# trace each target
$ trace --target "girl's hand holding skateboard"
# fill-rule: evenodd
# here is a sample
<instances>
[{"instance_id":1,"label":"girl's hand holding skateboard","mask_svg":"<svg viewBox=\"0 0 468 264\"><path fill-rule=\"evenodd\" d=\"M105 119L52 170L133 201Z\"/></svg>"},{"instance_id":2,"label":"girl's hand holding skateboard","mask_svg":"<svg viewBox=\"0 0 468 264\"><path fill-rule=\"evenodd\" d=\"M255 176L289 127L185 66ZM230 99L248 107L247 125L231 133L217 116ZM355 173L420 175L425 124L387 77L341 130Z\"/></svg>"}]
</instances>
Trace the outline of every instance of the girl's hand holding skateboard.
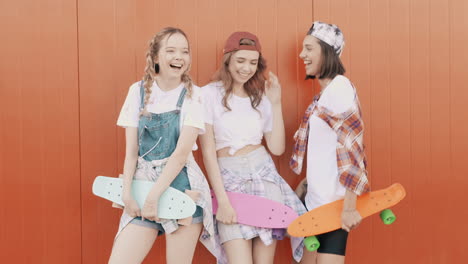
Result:
<instances>
[{"instance_id":1,"label":"girl's hand holding skateboard","mask_svg":"<svg viewBox=\"0 0 468 264\"><path fill-rule=\"evenodd\" d=\"M352 209L348 210L344 209L342 213L342 229L347 230L345 231L349 232L353 229L357 228L360 223L362 219L361 215L359 213L356 209Z\"/></svg>"},{"instance_id":2,"label":"girl's hand holding skateboard","mask_svg":"<svg viewBox=\"0 0 468 264\"><path fill-rule=\"evenodd\" d=\"M129 194L125 195L124 193L122 200L125 206L124 205L124 210L128 215L132 217L136 217L141 216L141 211L137 203L133 197Z\"/></svg>"},{"instance_id":3,"label":"girl's hand holding skateboard","mask_svg":"<svg viewBox=\"0 0 468 264\"><path fill-rule=\"evenodd\" d=\"M151 221L158 221L160 220L157 214L158 206L159 196L150 196L150 194L147 198L141 211L142 220L147 219Z\"/></svg>"},{"instance_id":4,"label":"girl's hand holding skateboard","mask_svg":"<svg viewBox=\"0 0 468 264\"><path fill-rule=\"evenodd\" d=\"M216 215L216 219L219 221L224 224L233 224L237 223L237 216L235 211L231 205L230 203L225 203L223 204L219 204L218 209Z\"/></svg>"}]
</instances>

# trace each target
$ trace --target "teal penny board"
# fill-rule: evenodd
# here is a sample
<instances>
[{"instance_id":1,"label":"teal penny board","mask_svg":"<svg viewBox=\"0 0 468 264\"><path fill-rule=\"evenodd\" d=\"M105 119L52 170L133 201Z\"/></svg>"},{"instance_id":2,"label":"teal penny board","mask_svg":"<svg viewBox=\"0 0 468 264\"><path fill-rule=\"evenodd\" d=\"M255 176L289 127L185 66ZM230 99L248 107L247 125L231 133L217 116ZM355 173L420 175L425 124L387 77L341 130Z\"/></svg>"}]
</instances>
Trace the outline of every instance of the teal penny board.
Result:
<instances>
[{"instance_id":1,"label":"teal penny board","mask_svg":"<svg viewBox=\"0 0 468 264\"><path fill-rule=\"evenodd\" d=\"M158 217L166 219L181 219L189 217L193 215L196 209L196 204L188 195L172 187L168 187L165 192L161 196L158 205ZM97 176L93 184L92 190L95 195L118 204L124 206L122 199L123 180L119 178L102 176ZM131 192L139 207L142 208L147 196L154 184L154 182L139 180L132 180Z\"/></svg>"}]
</instances>

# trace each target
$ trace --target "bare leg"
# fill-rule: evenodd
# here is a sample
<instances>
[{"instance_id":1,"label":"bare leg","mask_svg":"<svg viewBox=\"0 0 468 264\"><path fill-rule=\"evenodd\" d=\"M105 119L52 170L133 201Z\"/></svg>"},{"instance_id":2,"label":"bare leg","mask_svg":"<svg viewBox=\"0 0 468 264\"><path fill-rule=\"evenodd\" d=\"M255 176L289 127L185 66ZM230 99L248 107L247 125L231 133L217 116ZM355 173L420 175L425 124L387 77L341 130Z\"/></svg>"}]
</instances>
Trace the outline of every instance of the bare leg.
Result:
<instances>
[{"instance_id":1,"label":"bare leg","mask_svg":"<svg viewBox=\"0 0 468 264\"><path fill-rule=\"evenodd\" d=\"M317 253L317 263L320 264L344 264L345 262L345 256L340 255L323 253L319 253L318 255Z\"/></svg>"},{"instance_id":2,"label":"bare leg","mask_svg":"<svg viewBox=\"0 0 468 264\"><path fill-rule=\"evenodd\" d=\"M166 234L166 259L168 264L188 264L192 263L194 252L203 226L202 223L199 223L186 226L181 226L174 232L170 234Z\"/></svg>"},{"instance_id":3,"label":"bare leg","mask_svg":"<svg viewBox=\"0 0 468 264\"><path fill-rule=\"evenodd\" d=\"M309 252L304 246L303 255L303 256L300 263L303 264L317 264L317 251ZM293 263L296 264L298 263L293 260Z\"/></svg>"},{"instance_id":4,"label":"bare leg","mask_svg":"<svg viewBox=\"0 0 468 264\"><path fill-rule=\"evenodd\" d=\"M253 264L252 255L252 240L236 239L232 240L231 240L224 243L223 246L226 252L228 260L228 263L233 264Z\"/></svg>"},{"instance_id":5,"label":"bare leg","mask_svg":"<svg viewBox=\"0 0 468 264\"><path fill-rule=\"evenodd\" d=\"M111 255L109 260L109 264L127 264L131 263L134 264L141 263L144 259L152 247L153 244L156 239L158 231L154 229L133 224L128 224L121 232L116 239L114 243Z\"/></svg>"},{"instance_id":6,"label":"bare leg","mask_svg":"<svg viewBox=\"0 0 468 264\"><path fill-rule=\"evenodd\" d=\"M253 239L253 259L255 264L273 264L274 262L274 258L277 241L278 240L273 240L273 242L271 245L267 246L263 243L259 237L257 237Z\"/></svg>"}]
</instances>

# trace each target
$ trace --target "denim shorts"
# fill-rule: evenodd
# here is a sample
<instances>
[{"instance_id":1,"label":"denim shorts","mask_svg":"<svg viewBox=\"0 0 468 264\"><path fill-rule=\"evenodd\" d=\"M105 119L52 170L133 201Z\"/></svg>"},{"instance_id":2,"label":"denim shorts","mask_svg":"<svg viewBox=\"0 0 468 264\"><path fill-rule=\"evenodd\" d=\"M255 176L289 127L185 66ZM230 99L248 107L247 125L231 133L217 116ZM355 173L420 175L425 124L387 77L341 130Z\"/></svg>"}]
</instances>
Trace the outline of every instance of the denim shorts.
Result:
<instances>
[{"instance_id":1,"label":"denim shorts","mask_svg":"<svg viewBox=\"0 0 468 264\"><path fill-rule=\"evenodd\" d=\"M136 217L130 221L130 223L141 226L147 227L158 230L158 235L161 235L165 233L164 229L163 229L162 225L154 221L146 220L148 219L142 220L141 217L140 217ZM203 216L196 216L198 217L193 217L192 222L192 224L196 224L204 222L203 221ZM202 212L202 208L198 206L197 207L196 211L194 215L198 213L198 211Z\"/></svg>"},{"instance_id":2,"label":"denim shorts","mask_svg":"<svg viewBox=\"0 0 468 264\"><path fill-rule=\"evenodd\" d=\"M185 166L180 173L176 177L170 185L172 187L182 192L185 192L185 190L191 190L191 189L187 173L187 169ZM154 221L147 220L147 219L141 221L141 217L137 217L130 221L130 223L142 226L153 228L159 230L159 234L163 234L164 232L162 225ZM198 205L195 212L192 217L193 217L192 224L203 222L203 209Z\"/></svg>"}]
</instances>

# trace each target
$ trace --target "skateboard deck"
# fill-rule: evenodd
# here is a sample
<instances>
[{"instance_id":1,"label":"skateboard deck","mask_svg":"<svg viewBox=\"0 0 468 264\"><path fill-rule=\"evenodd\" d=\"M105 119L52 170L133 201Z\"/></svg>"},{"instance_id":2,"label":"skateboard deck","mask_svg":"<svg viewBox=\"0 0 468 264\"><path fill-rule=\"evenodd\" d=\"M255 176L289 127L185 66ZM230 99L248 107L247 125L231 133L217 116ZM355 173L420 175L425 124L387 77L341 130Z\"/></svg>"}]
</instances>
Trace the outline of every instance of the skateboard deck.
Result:
<instances>
[{"instance_id":1,"label":"skateboard deck","mask_svg":"<svg viewBox=\"0 0 468 264\"><path fill-rule=\"evenodd\" d=\"M166 219L181 219L191 217L194 213L196 209L196 205L192 198L186 194L169 186L159 199L158 206L158 217ZM97 176L93 184L92 190L95 195L103 198L118 204L124 206L121 195L122 195L123 181L122 179L113 177ZM133 180L131 190L133 196L140 208L142 208L149 192L154 184L154 182L138 180Z\"/></svg>"},{"instance_id":2,"label":"skateboard deck","mask_svg":"<svg viewBox=\"0 0 468 264\"><path fill-rule=\"evenodd\" d=\"M237 218L237 222L243 224L257 227L274 228L286 228L292 221L298 217L297 213L291 208L278 202L265 198L253 195L231 192L226 192L232 206L236 212ZM216 214L218 207L218 203L213 191L212 192L213 214Z\"/></svg>"},{"instance_id":3,"label":"skateboard deck","mask_svg":"<svg viewBox=\"0 0 468 264\"><path fill-rule=\"evenodd\" d=\"M290 235L296 237L300 237L313 236L335 230L341 228L341 216L343 205L343 199L322 206L310 211L294 220L289 226L287 230ZM397 204L405 197L406 193L404 188L400 183L395 183L387 188L364 194L357 198L356 207L357 210L363 218L379 212L383 210L391 207Z\"/></svg>"}]
</instances>

